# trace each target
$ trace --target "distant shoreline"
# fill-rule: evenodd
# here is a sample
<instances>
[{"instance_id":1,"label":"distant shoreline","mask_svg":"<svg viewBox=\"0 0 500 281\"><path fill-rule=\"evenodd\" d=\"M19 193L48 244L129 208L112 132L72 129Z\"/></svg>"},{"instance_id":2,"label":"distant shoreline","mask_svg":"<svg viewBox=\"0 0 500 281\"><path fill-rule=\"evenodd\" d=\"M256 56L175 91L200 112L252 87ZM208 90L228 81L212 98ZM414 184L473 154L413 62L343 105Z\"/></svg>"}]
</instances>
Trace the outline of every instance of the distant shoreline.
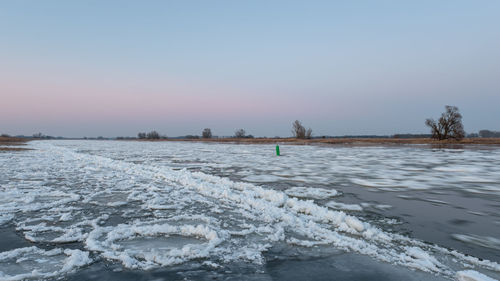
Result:
<instances>
[{"instance_id":1,"label":"distant shoreline","mask_svg":"<svg viewBox=\"0 0 500 281\"><path fill-rule=\"evenodd\" d=\"M197 139L159 139L155 140L147 139L133 139L133 141L150 141L154 142L169 141L194 142L223 143L250 144L280 144L303 145L323 144L324 145L344 145L361 146L384 145L422 144L435 145L443 145L447 146L452 145L500 145L500 138L465 138L459 141L455 140L442 140L440 141L427 138L411 138L407 139L389 138L322 138L308 139L286 138L212 138L208 139L201 138Z\"/></svg>"},{"instance_id":2,"label":"distant shoreline","mask_svg":"<svg viewBox=\"0 0 500 281\"><path fill-rule=\"evenodd\" d=\"M120 141L155 142L192 142L215 143L246 144L259 144L302 145L333 145L356 146L372 146L385 145L389 146L400 145L425 145L449 147L467 145L483 145L500 146L500 138L465 138L459 141L455 140L435 140L428 138L318 138L308 139L286 138L197 138L199 139L185 138L155 139L139 139L130 138L126 139L114 139ZM36 138L0 137L0 151L14 151L29 150L29 148L17 147L23 145L32 140L41 140ZM100 139L90 139L98 141ZM81 139L72 139L76 141Z\"/></svg>"}]
</instances>

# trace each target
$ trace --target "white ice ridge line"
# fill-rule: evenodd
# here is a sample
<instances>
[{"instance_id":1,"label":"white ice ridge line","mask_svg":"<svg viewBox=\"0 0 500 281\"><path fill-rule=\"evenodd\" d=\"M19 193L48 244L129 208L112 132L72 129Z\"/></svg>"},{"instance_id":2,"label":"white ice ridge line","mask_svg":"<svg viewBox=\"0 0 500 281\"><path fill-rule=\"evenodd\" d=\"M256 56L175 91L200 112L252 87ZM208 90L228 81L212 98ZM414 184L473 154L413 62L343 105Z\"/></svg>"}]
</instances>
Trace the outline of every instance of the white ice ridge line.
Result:
<instances>
[{"instance_id":1,"label":"white ice ridge line","mask_svg":"<svg viewBox=\"0 0 500 281\"><path fill-rule=\"evenodd\" d=\"M149 269L159 265L165 266L177 264L196 258L204 258L209 257L212 250L224 240L218 236L217 232L206 226L200 225L195 226L189 225L178 226L165 224L137 225L128 225L122 224L115 227L96 227L90 234L86 242L86 246L91 250L101 252L104 257L109 259L121 261L127 268L140 268ZM136 259L133 251L126 251L126 253L112 251L121 247L113 242L139 235L143 236L169 235L174 234L184 236L192 236L204 238L207 242L200 245L193 245L189 244L185 245L180 249L170 249L167 254L155 250L150 253L140 253L140 259ZM106 236L105 240L101 241L98 239L102 236Z\"/></svg>"},{"instance_id":2,"label":"white ice ridge line","mask_svg":"<svg viewBox=\"0 0 500 281\"><path fill-rule=\"evenodd\" d=\"M192 173L186 170L176 171L166 167L159 167L129 163L100 156L96 156L77 153L68 149L48 145L45 148L64 154L71 154L78 159L125 172L129 174L146 175L152 178L162 179L167 182L180 184L184 187L196 191L200 194L220 200L225 199L243 208L256 214L256 219L297 229L307 237L317 241L311 244L330 244L343 249L350 250L377 258L377 259L426 271L444 274L450 277L454 276L452 270L440 263L420 248L425 248L456 257L466 262L500 272L500 265L494 262L475 258L434 245L430 246L422 242L397 234L386 233L375 227L343 212L329 210L315 204L311 201L306 201L290 198L282 192L267 189L247 183L241 183L233 182L227 179L200 173ZM290 243L308 246L306 241L289 239ZM396 247L396 249L379 248L376 244ZM331 230L321 225L330 224L335 225L335 230ZM375 244L368 244L363 240L351 236L360 236ZM344 232L350 236L341 235L337 231Z\"/></svg>"}]
</instances>

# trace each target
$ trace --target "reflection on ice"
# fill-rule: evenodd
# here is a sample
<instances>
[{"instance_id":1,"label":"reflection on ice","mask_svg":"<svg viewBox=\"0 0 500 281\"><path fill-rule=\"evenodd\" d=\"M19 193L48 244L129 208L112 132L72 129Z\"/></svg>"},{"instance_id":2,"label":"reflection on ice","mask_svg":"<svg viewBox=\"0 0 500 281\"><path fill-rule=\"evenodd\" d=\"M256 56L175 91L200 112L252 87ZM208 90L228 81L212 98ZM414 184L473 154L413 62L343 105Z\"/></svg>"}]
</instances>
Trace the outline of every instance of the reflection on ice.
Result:
<instances>
[{"instance_id":1,"label":"reflection on ice","mask_svg":"<svg viewBox=\"0 0 500 281\"><path fill-rule=\"evenodd\" d=\"M454 234L451 236L455 239L456 239L465 243L470 243L478 245L484 247L493 249L500 250L500 239L493 237L482 236L476 235Z\"/></svg>"}]
</instances>

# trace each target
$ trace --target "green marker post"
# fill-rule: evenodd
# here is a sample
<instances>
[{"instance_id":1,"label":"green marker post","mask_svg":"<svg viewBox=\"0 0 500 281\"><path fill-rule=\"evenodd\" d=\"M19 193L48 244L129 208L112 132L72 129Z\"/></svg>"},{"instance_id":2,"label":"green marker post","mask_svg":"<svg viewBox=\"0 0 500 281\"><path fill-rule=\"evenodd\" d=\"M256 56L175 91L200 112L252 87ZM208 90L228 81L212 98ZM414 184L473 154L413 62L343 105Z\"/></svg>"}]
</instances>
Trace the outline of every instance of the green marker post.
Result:
<instances>
[{"instance_id":1,"label":"green marker post","mask_svg":"<svg viewBox=\"0 0 500 281\"><path fill-rule=\"evenodd\" d=\"M280 152L279 145L276 145L276 155L279 156L280 156Z\"/></svg>"}]
</instances>

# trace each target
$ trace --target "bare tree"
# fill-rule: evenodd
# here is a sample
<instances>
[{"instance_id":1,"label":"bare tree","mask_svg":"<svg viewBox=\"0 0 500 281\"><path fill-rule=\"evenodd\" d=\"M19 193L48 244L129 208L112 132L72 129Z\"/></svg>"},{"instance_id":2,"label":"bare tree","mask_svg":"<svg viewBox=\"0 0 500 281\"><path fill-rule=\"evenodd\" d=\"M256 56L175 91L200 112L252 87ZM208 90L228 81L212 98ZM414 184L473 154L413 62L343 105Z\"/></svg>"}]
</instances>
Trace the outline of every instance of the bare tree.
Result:
<instances>
[{"instance_id":1,"label":"bare tree","mask_svg":"<svg viewBox=\"0 0 500 281\"><path fill-rule=\"evenodd\" d=\"M138 139L145 139L146 137L146 133L142 132L141 132L139 133L138 134Z\"/></svg>"},{"instance_id":2,"label":"bare tree","mask_svg":"<svg viewBox=\"0 0 500 281\"><path fill-rule=\"evenodd\" d=\"M212 138L212 133L210 128L205 128L202 132L202 137L205 138Z\"/></svg>"},{"instance_id":3,"label":"bare tree","mask_svg":"<svg viewBox=\"0 0 500 281\"><path fill-rule=\"evenodd\" d=\"M292 133L294 136L294 137L302 139L306 138L309 139L312 137L312 130L313 129L309 128L306 130L299 120L297 120L292 123Z\"/></svg>"},{"instance_id":4,"label":"bare tree","mask_svg":"<svg viewBox=\"0 0 500 281\"><path fill-rule=\"evenodd\" d=\"M148 138L146 139L159 139L160 137L159 133L155 131L150 131L152 132L147 133L146 137Z\"/></svg>"},{"instance_id":5,"label":"bare tree","mask_svg":"<svg viewBox=\"0 0 500 281\"><path fill-rule=\"evenodd\" d=\"M433 119L427 119L425 124L431 128L432 139L433 138L438 140L453 139L459 140L465 137L465 133L462 123L462 116L459 112L459 109L455 106L445 106L446 111L443 113L437 122Z\"/></svg>"},{"instance_id":6,"label":"bare tree","mask_svg":"<svg viewBox=\"0 0 500 281\"><path fill-rule=\"evenodd\" d=\"M310 128L308 128L306 132L305 137L307 139L311 139L312 137L312 129Z\"/></svg>"},{"instance_id":7,"label":"bare tree","mask_svg":"<svg viewBox=\"0 0 500 281\"><path fill-rule=\"evenodd\" d=\"M246 137L246 133L244 129L240 129L236 131L235 132L235 138L244 138Z\"/></svg>"},{"instance_id":8,"label":"bare tree","mask_svg":"<svg viewBox=\"0 0 500 281\"><path fill-rule=\"evenodd\" d=\"M292 123L292 134L297 138L305 138L306 130L304 126L303 126L299 120L297 120Z\"/></svg>"}]
</instances>

